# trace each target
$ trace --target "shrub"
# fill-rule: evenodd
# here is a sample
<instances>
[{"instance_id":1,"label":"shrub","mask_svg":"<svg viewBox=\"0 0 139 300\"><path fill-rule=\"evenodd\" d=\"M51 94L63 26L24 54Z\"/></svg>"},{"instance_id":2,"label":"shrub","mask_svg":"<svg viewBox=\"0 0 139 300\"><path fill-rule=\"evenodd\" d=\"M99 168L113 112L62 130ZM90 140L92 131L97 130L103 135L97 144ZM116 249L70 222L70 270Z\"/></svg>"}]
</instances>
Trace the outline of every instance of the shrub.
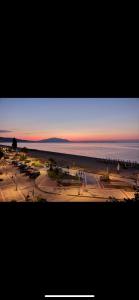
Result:
<instances>
[{"instance_id":1,"label":"shrub","mask_svg":"<svg viewBox=\"0 0 139 300\"><path fill-rule=\"evenodd\" d=\"M49 158L48 161L51 165L56 165L56 161L52 158Z\"/></svg>"},{"instance_id":2,"label":"shrub","mask_svg":"<svg viewBox=\"0 0 139 300\"><path fill-rule=\"evenodd\" d=\"M50 166L50 169L48 171L48 176L51 178L56 180L57 178L57 180L63 178L64 174L62 174L61 170L57 168L56 169L52 169Z\"/></svg>"},{"instance_id":3,"label":"shrub","mask_svg":"<svg viewBox=\"0 0 139 300\"><path fill-rule=\"evenodd\" d=\"M42 167L43 165L40 161L36 161L32 163L32 166L37 167Z\"/></svg>"},{"instance_id":4,"label":"shrub","mask_svg":"<svg viewBox=\"0 0 139 300\"><path fill-rule=\"evenodd\" d=\"M23 161L27 159L27 156L23 154L24 155L20 155L20 160Z\"/></svg>"},{"instance_id":5,"label":"shrub","mask_svg":"<svg viewBox=\"0 0 139 300\"><path fill-rule=\"evenodd\" d=\"M29 150L25 147L24 147L20 150L24 153L27 153L28 151Z\"/></svg>"},{"instance_id":6,"label":"shrub","mask_svg":"<svg viewBox=\"0 0 139 300\"><path fill-rule=\"evenodd\" d=\"M43 203L47 202L48 201L40 196L38 196L37 199L37 201Z\"/></svg>"}]
</instances>

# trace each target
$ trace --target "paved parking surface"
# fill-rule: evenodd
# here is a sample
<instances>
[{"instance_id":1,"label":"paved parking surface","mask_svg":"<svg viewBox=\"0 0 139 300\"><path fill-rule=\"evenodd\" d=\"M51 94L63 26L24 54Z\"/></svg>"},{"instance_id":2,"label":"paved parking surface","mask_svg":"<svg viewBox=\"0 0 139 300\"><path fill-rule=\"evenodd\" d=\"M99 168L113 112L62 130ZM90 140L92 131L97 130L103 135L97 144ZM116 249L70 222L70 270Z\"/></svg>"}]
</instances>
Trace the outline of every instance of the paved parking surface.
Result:
<instances>
[{"instance_id":1,"label":"paved parking surface","mask_svg":"<svg viewBox=\"0 0 139 300\"><path fill-rule=\"evenodd\" d=\"M46 168L40 168L41 175L35 180L31 179L23 173L19 173L19 169L10 164L6 163L6 167L2 169L3 173L0 177L4 180L0 182L0 202L13 200L20 201L25 201L26 196L29 194L32 201L35 201L35 197L39 196L49 201L69 202L74 201L81 202L96 201L94 202L105 201L111 197L113 197L121 201L125 198L134 198L134 192L127 192L123 190L114 188L113 189L109 188L104 188L103 184L100 181L100 175L84 172L85 179L86 185L85 187L74 187L72 186L68 187L64 187L58 188L56 182L48 178ZM125 179L126 182L132 183L131 180Z\"/></svg>"}]
</instances>

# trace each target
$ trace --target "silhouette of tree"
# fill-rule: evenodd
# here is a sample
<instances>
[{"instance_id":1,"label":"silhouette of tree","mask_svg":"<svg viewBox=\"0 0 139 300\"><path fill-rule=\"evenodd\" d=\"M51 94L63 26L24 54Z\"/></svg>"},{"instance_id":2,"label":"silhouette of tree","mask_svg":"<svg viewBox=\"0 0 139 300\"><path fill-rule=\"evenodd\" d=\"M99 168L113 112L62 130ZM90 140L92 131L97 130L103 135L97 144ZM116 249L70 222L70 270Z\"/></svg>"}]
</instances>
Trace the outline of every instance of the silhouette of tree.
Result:
<instances>
[{"instance_id":1,"label":"silhouette of tree","mask_svg":"<svg viewBox=\"0 0 139 300\"><path fill-rule=\"evenodd\" d=\"M17 148L17 141L14 137L12 143L12 147L15 151Z\"/></svg>"},{"instance_id":2,"label":"silhouette of tree","mask_svg":"<svg viewBox=\"0 0 139 300\"><path fill-rule=\"evenodd\" d=\"M56 162L53 158L49 158L48 160L50 164L51 163L52 165L56 164Z\"/></svg>"},{"instance_id":3,"label":"silhouette of tree","mask_svg":"<svg viewBox=\"0 0 139 300\"><path fill-rule=\"evenodd\" d=\"M23 153L27 153L28 151L29 150L25 147L24 147L21 149Z\"/></svg>"},{"instance_id":4,"label":"silhouette of tree","mask_svg":"<svg viewBox=\"0 0 139 300\"><path fill-rule=\"evenodd\" d=\"M3 152L0 150L0 159L4 156Z\"/></svg>"}]
</instances>

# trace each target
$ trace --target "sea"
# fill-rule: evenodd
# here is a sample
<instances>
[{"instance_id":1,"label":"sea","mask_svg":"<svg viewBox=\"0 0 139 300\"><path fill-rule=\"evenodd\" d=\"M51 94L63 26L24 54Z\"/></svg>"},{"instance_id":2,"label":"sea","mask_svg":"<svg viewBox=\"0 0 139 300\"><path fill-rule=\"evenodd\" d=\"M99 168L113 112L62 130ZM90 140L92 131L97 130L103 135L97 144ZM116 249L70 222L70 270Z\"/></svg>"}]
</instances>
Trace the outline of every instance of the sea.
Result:
<instances>
[{"instance_id":1,"label":"sea","mask_svg":"<svg viewBox=\"0 0 139 300\"><path fill-rule=\"evenodd\" d=\"M104 142L98 143L100 142L95 142L93 143L18 143L19 148L20 147L26 147L32 149L36 149L40 150L56 152L68 154L80 155L84 156L101 158L110 159L122 160L126 161L137 162L139 163L139 142L121 142L112 142L114 143L106 142L108 143ZM11 143L1 143L4 145L10 145L11 147Z\"/></svg>"}]
</instances>

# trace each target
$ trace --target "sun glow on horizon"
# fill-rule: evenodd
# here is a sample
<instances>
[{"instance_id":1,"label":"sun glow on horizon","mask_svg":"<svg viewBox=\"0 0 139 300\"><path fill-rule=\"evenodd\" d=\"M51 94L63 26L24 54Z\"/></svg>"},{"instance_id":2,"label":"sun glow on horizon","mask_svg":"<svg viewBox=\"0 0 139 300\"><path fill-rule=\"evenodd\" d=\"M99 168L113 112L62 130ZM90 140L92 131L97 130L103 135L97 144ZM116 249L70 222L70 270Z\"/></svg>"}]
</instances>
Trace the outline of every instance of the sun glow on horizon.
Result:
<instances>
[{"instance_id":1,"label":"sun glow on horizon","mask_svg":"<svg viewBox=\"0 0 139 300\"><path fill-rule=\"evenodd\" d=\"M126 140L139 140L139 99L115 99L111 98L111 99L38 99L0 99L0 137L15 137L19 139L23 139L33 141L37 141L54 137L58 138L67 139L74 142L85 141Z\"/></svg>"}]
</instances>

